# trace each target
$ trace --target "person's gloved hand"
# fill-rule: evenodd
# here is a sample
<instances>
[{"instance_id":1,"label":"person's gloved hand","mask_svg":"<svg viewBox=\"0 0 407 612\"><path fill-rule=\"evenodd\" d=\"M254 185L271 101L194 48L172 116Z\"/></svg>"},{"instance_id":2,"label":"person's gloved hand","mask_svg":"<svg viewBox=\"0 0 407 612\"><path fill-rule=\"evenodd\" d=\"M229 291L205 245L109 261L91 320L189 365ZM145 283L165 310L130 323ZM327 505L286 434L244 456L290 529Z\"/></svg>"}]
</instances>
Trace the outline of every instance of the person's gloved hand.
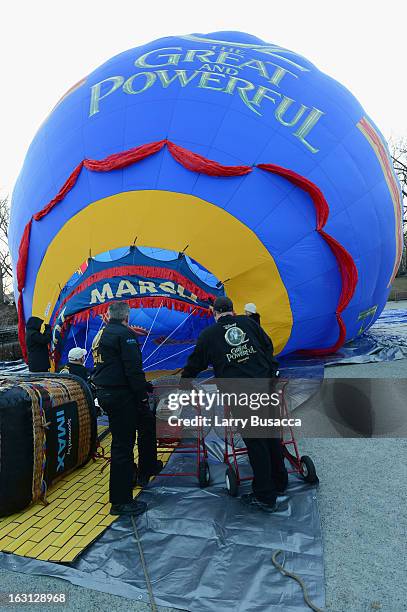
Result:
<instances>
[{"instance_id":1,"label":"person's gloved hand","mask_svg":"<svg viewBox=\"0 0 407 612\"><path fill-rule=\"evenodd\" d=\"M154 388L153 384L149 381L147 381L145 387L148 393L153 393L154 389Z\"/></svg>"},{"instance_id":2,"label":"person's gloved hand","mask_svg":"<svg viewBox=\"0 0 407 612\"><path fill-rule=\"evenodd\" d=\"M137 395L137 402L138 406L142 413L150 412L150 407L148 394L147 394L146 390L141 390Z\"/></svg>"}]
</instances>

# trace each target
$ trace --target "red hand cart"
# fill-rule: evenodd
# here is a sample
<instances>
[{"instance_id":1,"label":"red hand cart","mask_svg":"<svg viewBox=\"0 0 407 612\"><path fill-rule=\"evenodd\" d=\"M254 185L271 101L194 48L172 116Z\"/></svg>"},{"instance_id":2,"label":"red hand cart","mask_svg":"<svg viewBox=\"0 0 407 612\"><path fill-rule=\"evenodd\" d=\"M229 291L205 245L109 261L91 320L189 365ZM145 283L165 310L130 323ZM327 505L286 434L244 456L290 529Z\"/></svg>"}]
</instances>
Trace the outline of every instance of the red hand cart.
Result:
<instances>
[{"instance_id":1,"label":"red hand cart","mask_svg":"<svg viewBox=\"0 0 407 612\"><path fill-rule=\"evenodd\" d=\"M201 488L207 487L210 483L210 471L208 461L208 454L205 442L204 428L202 422L202 410L200 405L195 406L194 409L198 418L198 425L192 430L188 429L188 436L183 437L183 430L182 426L174 427L170 426L166 417L174 413L168 409L167 412L165 408L170 393L178 391L178 384L173 382L166 382L161 379L157 379L154 383L153 399L156 411L157 437L158 445L161 451L172 451L173 454L196 455L196 470L172 473L164 469L157 476L179 477L195 476L197 479Z\"/></svg>"},{"instance_id":2,"label":"red hand cart","mask_svg":"<svg viewBox=\"0 0 407 612\"><path fill-rule=\"evenodd\" d=\"M237 434L231 426L226 425L224 436L224 462L227 466L225 474L225 482L228 493L232 496L237 496L240 483L244 481L249 481L253 480L253 476L241 476L238 458L247 454L247 450L245 446L236 445L235 435ZM281 442L283 446L284 456L290 464L289 473L294 473L302 476L305 481L311 484L317 483L318 479L313 461L308 455L300 456L299 450L292 427L280 428ZM289 415L286 398L286 387L289 381L282 381L280 384L281 398L280 406L281 414L281 418L288 418ZM230 407L226 406L224 408L225 419L229 419L231 412Z\"/></svg>"}]
</instances>

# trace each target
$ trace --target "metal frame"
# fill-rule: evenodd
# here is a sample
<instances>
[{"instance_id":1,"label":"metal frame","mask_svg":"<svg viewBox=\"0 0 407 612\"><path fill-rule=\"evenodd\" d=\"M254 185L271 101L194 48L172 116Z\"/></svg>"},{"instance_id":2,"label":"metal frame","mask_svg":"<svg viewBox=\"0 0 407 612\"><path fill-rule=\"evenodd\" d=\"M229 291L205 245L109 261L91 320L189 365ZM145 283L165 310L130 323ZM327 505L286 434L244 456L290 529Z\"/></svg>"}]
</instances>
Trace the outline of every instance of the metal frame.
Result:
<instances>
[{"instance_id":1,"label":"metal frame","mask_svg":"<svg viewBox=\"0 0 407 612\"><path fill-rule=\"evenodd\" d=\"M247 455L247 447L236 447L234 437L234 432L230 426L226 424L224 438L224 463L235 471L238 486L242 481L252 481L254 476L241 476L239 468L238 457ZM287 470L288 474L295 473L304 476L300 453L294 434L292 426L287 428L280 428L280 432L281 442L283 446L284 456L290 464L291 468ZM284 418L288 417L288 412L287 403L285 397L285 388L289 381L284 381L282 387L281 400L281 417ZM225 418L229 418L231 413L229 406L224 406L224 412ZM291 452L288 449L291 445L295 451Z\"/></svg>"},{"instance_id":2,"label":"metal frame","mask_svg":"<svg viewBox=\"0 0 407 612\"><path fill-rule=\"evenodd\" d=\"M182 472L172 473L164 470L155 476L183 477L192 476L196 476L201 486L205 486L209 481L203 484L200 479L201 473L201 464L208 466L208 454L201 419L203 413L199 404L196 409L199 423L197 430L196 439L190 443L182 443L182 435L172 443L166 443L164 438L157 437L158 445L162 451L172 451L173 454L195 454L197 458L197 467L195 472ZM179 388L172 385L164 385L156 387L154 391L155 397L157 397L156 391L160 393L162 389L173 390Z\"/></svg>"}]
</instances>

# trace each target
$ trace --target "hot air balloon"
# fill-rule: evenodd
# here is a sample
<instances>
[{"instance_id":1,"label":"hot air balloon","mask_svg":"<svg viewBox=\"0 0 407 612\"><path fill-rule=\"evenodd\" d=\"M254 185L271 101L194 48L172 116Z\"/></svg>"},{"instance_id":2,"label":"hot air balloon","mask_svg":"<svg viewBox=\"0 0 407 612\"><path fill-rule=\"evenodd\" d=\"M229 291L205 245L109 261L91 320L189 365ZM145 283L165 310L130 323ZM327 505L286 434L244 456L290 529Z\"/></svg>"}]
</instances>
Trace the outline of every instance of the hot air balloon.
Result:
<instances>
[{"instance_id":1,"label":"hot air balloon","mask_svg":"<svg viewBox=\"0 0 407 612\"><path fill-rule=\"evenodd\" d=\"M124 52L106 62L71 88L43 122L30 147L13 194L10 234L10 244L16 276L20 339L24 348L24 322L31 314L53 323L55 355L59 358L77 341L88 346L102 324L109 301L128 300L132 308L132 324L140 333L146 363L163 370L182 366L200 330L211 322L210 305L215 296L225 293L233 299L236 311L242 312L246 302L255 302L278 354L305 351L309 354L330 354L368 328L382 311L401 258L402 247L400 191L382 135L351 93L300 55L242 32L218 32L163 38Z\"/></svg>"}]
</instances>

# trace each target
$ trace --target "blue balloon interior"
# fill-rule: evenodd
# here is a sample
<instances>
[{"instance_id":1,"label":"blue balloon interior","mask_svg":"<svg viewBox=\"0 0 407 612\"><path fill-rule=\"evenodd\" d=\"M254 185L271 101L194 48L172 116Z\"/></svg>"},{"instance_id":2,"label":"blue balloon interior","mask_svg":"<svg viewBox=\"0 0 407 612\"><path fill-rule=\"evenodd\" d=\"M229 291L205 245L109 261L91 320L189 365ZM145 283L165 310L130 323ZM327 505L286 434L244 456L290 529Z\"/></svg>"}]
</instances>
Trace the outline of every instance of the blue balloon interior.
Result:
<instances>
[{"instance_id":1,"label":"blue balloon interior","mask_svg":"<svg viewBox=\"0 0 407 612\"><path fill-rule=\"evenodd\" d=\"M147 307L130 308L130 324L139 336L139 344L142 350L143 360L145 370L173 370L183 366L201 331L213 322L213 317L202 317L196 312L182 312L170 309L165 306L151 308ZM57 313L62 303L83 281L86 275L108 270L110 266L122 266L129 263L146 264L154 263L159 267L164 264L189 276L198 286L212 294L224 295L223 287L217 278L197 262L187 256L174 251L149 247L138 247L136 250L128 247L106 251L90 259L73 274L62 291L54 311L53 321L58 321ZM78 293L64 303L66 315L72 315L84 309L85 319L67 327L66 334L60 338L56 337L60 356L60 365L67 363L69 350L76 346L87 349L86 367L93 368L93 360L91 348L94 337L106 323L106 315L92 315L87 308L89 300L86 294Z\"/></svg>"}]
</instances>

